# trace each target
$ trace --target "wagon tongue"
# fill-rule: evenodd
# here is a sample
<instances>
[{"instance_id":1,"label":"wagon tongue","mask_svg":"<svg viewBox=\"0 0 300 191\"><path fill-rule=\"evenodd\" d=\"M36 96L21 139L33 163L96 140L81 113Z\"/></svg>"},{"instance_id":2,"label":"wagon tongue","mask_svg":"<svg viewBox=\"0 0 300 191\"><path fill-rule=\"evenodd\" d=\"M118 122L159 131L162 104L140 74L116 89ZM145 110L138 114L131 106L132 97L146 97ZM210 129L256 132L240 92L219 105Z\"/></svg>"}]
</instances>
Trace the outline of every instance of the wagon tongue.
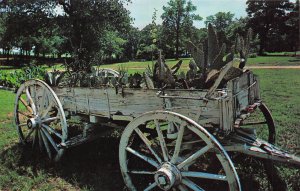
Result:
<instances>
[{"instance_id":1,"label":"wagon tongue","mask_svg":"<svg viewBox=\"0 0 300 191\"><path fill-rule=\"evenodd\" d=\"M257 157L271 159L269 160L273 160L286 163L294 164L300 167L300 158L285 151L265 141L259 140L255 143L257 144L258 142L258 145L250 146L248 149L251 155L256 156L255 153L256 152L258 153Z\"/></svg>"},{"instance_id":2,"label":"wagon tongue","mask_svg":"<svg viewBox=\"0 0 300 191\"><path fill-rule=\"evenodd\" d=\"M300 159L299 157L289 153L288 152L277 147L265 141L259 139L255 139L255 140L251 142L249 141L248 140L246 144L240 144L242 143L232 145L230 146L225 146L226 150L229 151L239 152L259 158L267 159L280 162L296 165L300 167Z\"/></svg>"}]
</instances>

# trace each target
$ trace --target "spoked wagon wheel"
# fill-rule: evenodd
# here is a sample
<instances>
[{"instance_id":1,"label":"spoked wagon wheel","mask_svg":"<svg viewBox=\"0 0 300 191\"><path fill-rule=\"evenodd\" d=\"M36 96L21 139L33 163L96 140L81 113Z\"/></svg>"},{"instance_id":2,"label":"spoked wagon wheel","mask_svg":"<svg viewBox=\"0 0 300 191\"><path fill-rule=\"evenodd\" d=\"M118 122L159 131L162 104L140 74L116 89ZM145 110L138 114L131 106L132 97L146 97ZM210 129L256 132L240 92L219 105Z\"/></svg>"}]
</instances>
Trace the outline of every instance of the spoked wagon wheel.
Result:
<instances>
[{"instance_id":1,"label":"spoked wagon wheel","mask_svg":"<svg viewBox=\"0 0 300 191\"><path fill-rule=\"evenodd\" d=\"M274 144L276 139L276 134L275 123L271 113L267 106L263 103L261 103L251 116L245 120L241 126L243 128L254 129L255 131L255 137L256 137L263 140L268 140L269 143ZM286 184L281 178L278 171L272 162L272 161L267 160L263 160L263 164L268 180L274 191L278 190L287 190L287 186Z\"/></svg>"},{"instance_id":2,"label":"spoked wagon wheel","mask_svg":"<svg viewBox=\"0 0 300 191\"><path fill-rule=\"evenodd\" d=\"M178 190L182 191L195 190L231 190L229 191L241 190L239 179L233 164L225 150L220 144L208 131L192 120L186 117L176 113L164 111L148 112L133 120L126 128L122 135L119 150L119 157L121 170L125 183L130 190ZM216 156L222 168L218 173L211 173L206 170L209 162L209 157L212 155ZM173 137L167 135L170 124L178 131L172 133Z\"/></svg>"},{"instance_id":3,"label":"spoked wagon wheel","mask_svg":"<svg viewBox=\"0 0 300 191\"><path fill-rule=\"evenodd\" d=\"M64 153L64 148L61 147L67 138L67 124L63 108L58 98L55 93L45 82L38 80L29 80L22 84L17 93L15 103L15 121L20 140L20 142L27 145L31 144L33 149L38 146L41 151L46 150L48 156L51 160L58 161Z\"/></svg>"}]
</instances>

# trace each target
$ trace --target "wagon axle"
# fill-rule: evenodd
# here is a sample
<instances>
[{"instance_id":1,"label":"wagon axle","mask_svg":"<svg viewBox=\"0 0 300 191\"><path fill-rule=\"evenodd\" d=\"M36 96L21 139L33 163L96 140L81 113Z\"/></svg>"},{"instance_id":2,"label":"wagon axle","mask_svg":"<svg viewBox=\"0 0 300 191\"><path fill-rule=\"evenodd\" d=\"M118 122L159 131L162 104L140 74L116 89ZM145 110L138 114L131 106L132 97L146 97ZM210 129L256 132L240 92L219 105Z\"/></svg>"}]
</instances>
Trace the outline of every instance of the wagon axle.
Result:
<instances>
[{"instance_id":1,"label":"wagon axle","mask_svg":"<svg viewBox=\"0 0 300 191\"><path fill-rule=\"evenodd\" d=\"M169 190L175 185L179 184L181 181L182 177L180 171L177 167L170 163L164 163L160 168L155 174L154 179L155 177L155 181L159 188L160 188L163 190Z\"/></svg>"},{"instance_id":2,"label":"wagon axle","mask_svg":"<svg viewBox=\"0 0 300 191\"><path fill-rule=\"evenodd\" d=\"M41 117L36 116L38 117L28 119L27 121L27 125L28 129L32 129L39 128L40 127L42 122L40 118Z\"/></svg>"}]
</instances>

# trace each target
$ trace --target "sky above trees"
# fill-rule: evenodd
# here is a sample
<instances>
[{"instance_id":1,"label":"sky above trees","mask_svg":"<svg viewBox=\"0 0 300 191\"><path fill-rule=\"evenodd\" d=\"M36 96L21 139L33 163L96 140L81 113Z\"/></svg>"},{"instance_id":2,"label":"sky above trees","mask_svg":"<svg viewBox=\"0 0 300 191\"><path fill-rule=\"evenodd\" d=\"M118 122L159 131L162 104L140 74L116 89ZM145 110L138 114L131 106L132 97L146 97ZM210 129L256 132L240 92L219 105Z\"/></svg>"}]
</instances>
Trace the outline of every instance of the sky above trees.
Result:
<instances>
[{"instance_id":1,"label":"sky above trees","mask_svg":"<svg viewBox=\"0 0 300 191\"><path fill-rule=\"evenodd\" d=\"M247 14L245 10L246 8L246 0L192 0L192 3L197 7L197 11L195 13L200 15L204 19L201 21L195 21L194 24L197 28L205 27L204 22L207 16L213 15L218 12L222 11L223 12L229 12L234 13L236 18L245 17ZM163 12L162 7L167 5L168 0L132 0L132 2L125 7L131 12L131 16L134 18L134 26L141 29L151 22L154 9L157 9L157 13L158 17L157 22L159 25L162 21L160 17Z\"/></svg>"}]
</instances>

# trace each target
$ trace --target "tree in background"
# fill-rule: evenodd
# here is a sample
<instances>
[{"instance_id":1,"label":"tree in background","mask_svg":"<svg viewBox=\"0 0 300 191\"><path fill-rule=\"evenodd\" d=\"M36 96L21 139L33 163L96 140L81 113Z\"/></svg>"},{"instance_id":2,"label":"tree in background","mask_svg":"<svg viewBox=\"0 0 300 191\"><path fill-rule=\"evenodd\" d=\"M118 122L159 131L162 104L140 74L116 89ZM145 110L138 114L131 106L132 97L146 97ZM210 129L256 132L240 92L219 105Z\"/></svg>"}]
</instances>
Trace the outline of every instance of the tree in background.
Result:
<instances>
[{"instance_id":1,"label":"tree in background","mask_svg":"<svg viewBox=\"0 0 300 191\"><path fill-rule=\"evenodd\" d=\"M90 71L93 61L97 60L98 64L101 62L103 50L101 50L103 42L105 42L105 38L110 39L121 33L125 33L129 30L130 22L129 12L124 8L123 4L129 0L98 0L92 1L70 0L59 0L59 4L63 7L65 14L63 17L65 30L65 34L70 41L73 56L76 59L68 66L75 71L82 70ZM122 43L119 37L111 40L119 41L112 44L106 43L108 45L116 47ZM110 56L112 52L107 52ZM104 34L109 31L108 35Z\"/></svg>"},{"instance_id":2,"label":"tree in background","mask_svg":"<svg viewBox=\"0 0 300 191\"><path fill-rule=\"evenodd\" d=\"M224 31L232 24L234 16L234 14L230 12L219 12L214 15L209 15L211 16L206 17L206 21L205 22L206 26L210 23L214 26L217 31Z\"/></svg>"},{"instance_id":3,"label":"tree in background","mask_svg":"<svg viewBox=\"0 0 300 191\"><path fill-rule=\"evenodd\" d=\"M118 59L119 60L123 55L124 49L124 45L125 45L127 41L121 37L119 33L115 31L105 31L103 34L105 35L98 39L101 40L100 45L100 47L101 55L107 58L110 62L112 61L114 57ZM100 57L100 61L97 56L96 58L98 58L93 62L96 64L100 64L101 59ZM96 52L99 53L99 52L100 51Z\"/></svg>"},{"instance_id":4,"label":"tree in background","mask_svg":"<svg viewBox=\"0 0 300 191\"><path fill-rule=\"evenodd\" d=\"M143 28L140 32L140 39L139 48L137 54L137 58L141 59L145 59L149 60L153 59L153 57L154 53L158 51L159 44L160 40L160 36L159 33L161 26L156 24L157 14L157 10L155 9L152 16L152 22Z\"/></svg>"},{"instance_id":5,"label":"tree in background","mask_svg":"<svg viewBox=\"0 0 300 191\"><path fill-rule=\"evenodd\" d=\"M287 25L288 15L293 6L293 4L288 0L278 0L274 1L262 0L259 1L247 0L247 8L246 10L248 14L249 19L248 26L254 30L254 32L259 34L260 42L260 46L259 53L262 54L265 50L270 51L282 51L286 49L285 44L286 37L287 31ZM279 43L282 46L278 46Z\"/></svg>"},{"instance_id":6,"label":"tree in background","mask_svg":"<svg viewBox=\"0 0 300 191\"><path fill-rule=\"evenodd\" d=\"M287 43L291 46L290 48L296 52L296 51L300 51L300 25L300 15L299 10L300 12L299 0L296 0L296 1L291 12L288 13L288 19L286 23L287 27L287 37L286 35Z\"/></svg>"},{"instance_id":7,"label":"tree in background","mask_svg":"<svg viewBox=\"0 0 300 191\"><path fill-rule=\"evenodd\" d=\"M135 27L131 26L127 33L123 34L123 38L127 40L125 45L124 46L124 51L123 56L124 54L124 60L134 60L136 57L139 49L139 45L141 38L141 33L139 29Z\"/></svg>"},{"instance_id":8,"label":"tree in background","mask_svg":"<svg viewBox=\"0 0 300 191\"><path fill-rule=\"evenodd\" d=\"M41 41L47 41L47 40L42 31L51 31L53 26L50 21L54 18L53 10L57 4L53 1L39 0L41 1L31 0L26 1L6 1L6 7L1 13L2 28L1 35L1 48L7 51L8 57L10 50L14 47L18 47L20 50L20 54L21 58L24 56L29 57L31 53L33 47L45 49L44 45L52 49L54 47L49 47L50 44L41 43ZM51 45L54 46L54 44Z\"/></svg>"},{"instance_id":9,"label":"tree in background","mask_svg":"<svg viewBox=\"0 0 300 191\"><path fill-rule=\"evenodd\" d=\"M163 31L167 36L167 40L174 43L175 51L175 56L177 60L179 58L180 48L181 45L185 39L189 39L191 36L192 31L193 21L198 20L202 20L202 18L198 15L193 13L195 12L197 8L193 5L191 1L181 0L169 0L168 5L163 7L164 12L161 17L162 17L163 21Z\"/></svg>"}]
</instances>

